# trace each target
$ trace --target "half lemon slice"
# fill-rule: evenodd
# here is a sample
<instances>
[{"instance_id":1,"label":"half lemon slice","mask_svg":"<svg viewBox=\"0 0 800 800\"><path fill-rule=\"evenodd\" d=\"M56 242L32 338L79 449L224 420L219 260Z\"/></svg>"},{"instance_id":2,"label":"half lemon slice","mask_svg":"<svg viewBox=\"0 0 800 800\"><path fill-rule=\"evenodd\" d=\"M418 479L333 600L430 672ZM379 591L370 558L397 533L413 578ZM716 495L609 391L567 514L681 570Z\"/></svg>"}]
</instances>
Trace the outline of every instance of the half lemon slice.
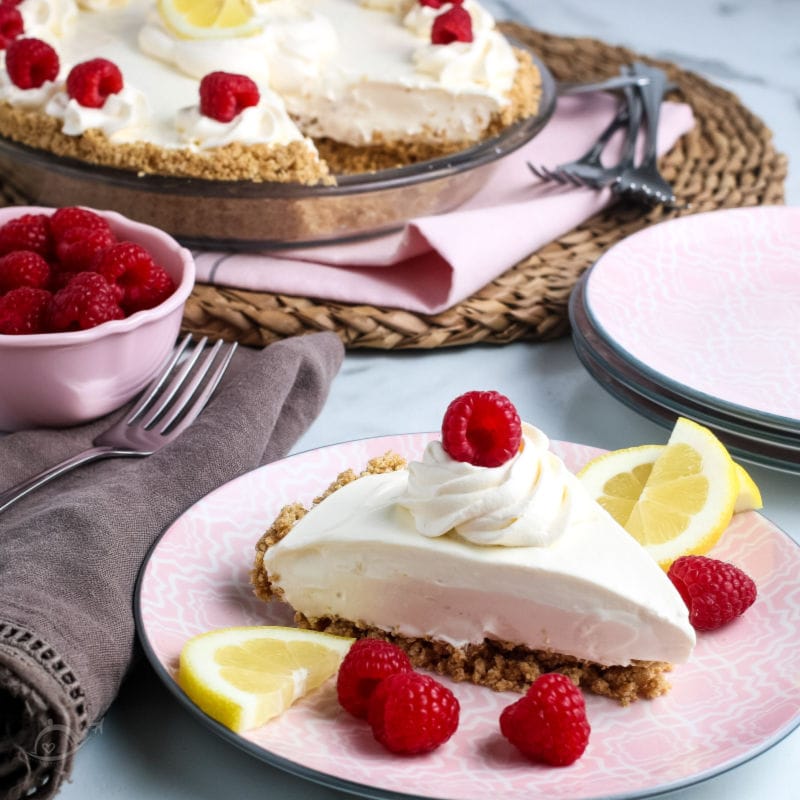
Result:
<instances>
[{"instance_id":1,"label":"half lemon slice","mask_svg":"<svg viewBox=\"0 0 800 800\"><path fill-rule=\"evenodd\" d=\"M707 553L718 540L728 525L733 512L761 508L762 502L758 487L745 469L733 461L722 443L707 428L684 418L678 418L667 445L647 445L610 452L590 461L578 474L590 494L653 555L665 570L680 555Z\"/></svg>"},{"instance_id":2,"label":"half lemon slice","mask_svg":"<svg viewBox=\"0 0 800 800\"><path fill-rule=\"evenodd\" d=\"M263 22L255 13L254 6L259 2L264 2L268 0L158 0L158 10L163 21L174 34L184 39L234 38L254 35L263 29Z\"/></svg>"},{"instance_id":3,"label":"half lemon slice","mask_svg":"<svg viewBox=\"0 0 800 800\"><path fill-rule=\"evenodd\" d=\"M296 700L319 686L336 672L353 639L318 632L277 626L223 628L195 636L184 645L179 662L178 683L188 696L207 714L233 731L240 732L257 727L282 713Z\"/></svg>"}]
</instances>

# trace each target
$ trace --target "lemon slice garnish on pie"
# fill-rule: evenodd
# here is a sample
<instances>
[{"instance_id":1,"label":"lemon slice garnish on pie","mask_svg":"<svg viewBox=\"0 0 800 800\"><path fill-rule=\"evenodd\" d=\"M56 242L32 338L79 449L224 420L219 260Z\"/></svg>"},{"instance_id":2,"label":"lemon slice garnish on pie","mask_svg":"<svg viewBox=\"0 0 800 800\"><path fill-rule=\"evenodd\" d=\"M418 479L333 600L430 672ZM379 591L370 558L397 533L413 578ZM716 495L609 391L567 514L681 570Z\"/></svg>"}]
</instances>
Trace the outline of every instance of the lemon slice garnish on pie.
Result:
<instances>
[{"instance_id":1,"label":"lemon slice garnish on pie","mask_svg":"<svg viewBox=\"0 0 800 800\"><path fill-rule=\"evenodd\" d=\"M239 37L249 36L258 33L263 27L263 22L255 12L255 6L267 0L158 0L158 10L163 21L172 32L181 38L196 39Z\"/></svg>"},{"instance_id":2,"label":"lemon slice garnish on pie","mask_svg":"<svg viewBox=\"0 0 800 800\"><path fill-rule=\"evenodd\" d=\"M194 637L184 645L179 660L178 683L191 700L208 715L235 732L240 732L258 727L282 713L296 700L317 688L335 673L353 641L349 638L300 629L276 626L248 626L217 629Z\"/></svg>"},{"instance_id":3,"label":"lemon slice garnish on pie","mask_svg":"<svg viewBox=\"0 0 800 800\"><path fill-rule=\"evenodd\" d=\"M707 553L712 548L727 527L734 512L760 508L762 503L758 487L744 468L734 462L725 447L710 430L685 418L679 418L666 445L646 445L607 453L589 462L578 474L591 495L630 533L646 548L665 570L680 555Z\"/></svg>"}]
</instances>

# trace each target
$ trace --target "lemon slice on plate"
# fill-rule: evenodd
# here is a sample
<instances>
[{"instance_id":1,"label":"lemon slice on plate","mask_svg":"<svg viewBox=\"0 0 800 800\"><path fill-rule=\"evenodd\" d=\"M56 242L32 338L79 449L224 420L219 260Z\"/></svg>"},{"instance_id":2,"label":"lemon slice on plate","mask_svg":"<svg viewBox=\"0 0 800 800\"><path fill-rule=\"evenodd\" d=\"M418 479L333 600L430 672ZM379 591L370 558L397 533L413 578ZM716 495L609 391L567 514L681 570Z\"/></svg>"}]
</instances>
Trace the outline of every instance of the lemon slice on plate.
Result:
<instances>
[{"instance_id":1,"label":"lemon slice on plate","mask_svg":"<svg viewBox=\"0 0 800 800\"><path fill-rule=\"evenodd\" d=\"M678 418L667 445L648 445L611 452L589 462L579 473L580 479L592 496L645 547L665 570L680 555L707 553L712 548L727 527L734 512L761 507L761 497L757 486L744 468L734 462L724 446L709 429L685 418Z\"/></svg>"},{"instance_id":2,"label":"lemon slice on plate","mask_svg":"<svg viewBox=\"0 0 800 800\"><path fill-rule=\"evenodd\" d=\"M205 713L235 732L240 732L257 727L282 713L296 700L319 686L337 671L342 659L352 643L352 639L313 631L277 626L223 628L195 636L184 645L179 662L178 683L184 691Z\"/></svg>"},{"instance_id":3,"label":"lemon slice on plate","mask_svg":"<svg viewBox=\"0 0 800 800\"><path fill-rule=\"evenodd\" d=\"M259 2L267 2L265 0L200 0L158 0L158 10L163 21L172 32L181 38L194 39L224 38L249 36L259 32L263 27L263 22L255 13L254 6Z\"/></svg>"},{"instance_id":4,"label":"lemon slice on plate","mask_svg":"<svg viewBox=\"0 0 800 800\"><path fill-rule=\"evenodd\" d=\"M664 445L644 445L609 452L592 460L577 473L583 484L598 503L621 525L626 525L651 473L653 465L664 449Z\"/></svg>"}]
</instances>

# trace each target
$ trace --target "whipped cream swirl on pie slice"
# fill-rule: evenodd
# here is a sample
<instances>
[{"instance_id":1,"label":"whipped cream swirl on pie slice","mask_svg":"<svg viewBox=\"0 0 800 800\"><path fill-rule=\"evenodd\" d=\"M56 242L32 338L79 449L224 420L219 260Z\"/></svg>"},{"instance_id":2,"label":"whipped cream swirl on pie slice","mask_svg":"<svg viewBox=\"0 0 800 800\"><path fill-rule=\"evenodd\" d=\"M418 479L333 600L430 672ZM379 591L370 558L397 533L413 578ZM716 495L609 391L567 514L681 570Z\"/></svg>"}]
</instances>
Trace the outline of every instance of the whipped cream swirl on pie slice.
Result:
<instances>
[{"instance_id":1,"label":"whipped cream swirl on pie slice","mask_svg":"<svg viewBox=\"0 0 800 800\"><path fill-rule=\"evenodd\" d=\"M418 531L424 536L438 537L452 532L476 545L545 546L559 538L569 525L572 505L571 476L562 461L548 450L549 441L545 434L533 426L523 422L523 437L520 451L506 464L493 468L481 467L455 460L448 455L439 440L429 443L421 460L409 463L408 490L398 503L412 512Z\"/></svg>"}]
</instances>

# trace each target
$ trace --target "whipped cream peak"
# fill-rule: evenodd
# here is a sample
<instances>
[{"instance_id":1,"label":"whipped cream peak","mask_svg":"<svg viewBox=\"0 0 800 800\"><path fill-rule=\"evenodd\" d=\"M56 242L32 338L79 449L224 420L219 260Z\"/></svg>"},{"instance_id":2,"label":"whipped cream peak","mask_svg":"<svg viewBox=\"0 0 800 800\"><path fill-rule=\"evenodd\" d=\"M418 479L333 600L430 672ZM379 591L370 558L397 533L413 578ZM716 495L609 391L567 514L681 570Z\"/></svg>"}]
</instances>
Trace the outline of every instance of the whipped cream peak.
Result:
<instances>
[{"instance_id":1,"label":"whipped cream peak","mask_svg":"<svg viewBox=\"0 0 800 800\"><path fill-rule=\"evenodd\" d=\"M260 92L261 96L258 104L245 109L229 122L220 122L203 115L197 106L186 107L177 112L175 122L177 131L182 141L202 149L224 146L236 142L247 144L270 143L286 144L303 139L302 135L289 117L281 98L271 91L261 88Z\"/></svg>"},{"instance_id":2,"label":"whipped cream peak","mask_svg":"<svg viewBox=\"0 0 800 800\"><path fill-rule=\"evenodd\" d=\"M150 117L148 101L143 93L134 87L126 85L120 92L109 95L102 108L89 108L81 105L74 99L70 98L63 88L53 94L45 106L46 113L62 121L62 131L68 135L79 135L91 129L101 130L111 141L133 141L137 139L140 130Z\"/></svg>"},{"instance_id":3,"label":"whipped cream peak","mask_svg":"<svg viewBox=\"0 0 800 800\"><path fill-rule=\"evenodd\" d=\"M15 85L8 74L4 58L0 62L0 100L25 109L43 109L54 94L63 87L63 81L45 81L39 88L23 89Z\"/></svg>"},{"instance_id":4,"label":"whipped cream peak","mask_svg":"<svg viewBox=\"0 0 800 800\"><path fill-rule=\"evenodd\" d=\"M418 532L427 537L438 537L453 533L475 545L516 547L547 546L563 535L570 523L572 504L571 476L562 461L549 451L549 440L542 431L524 422L521 450L503 466L488 468L454 460L444 450L440 441L429 442L421 461L410 462L407 492L398 502L412 513Z\"/></svg>"},{"instance_id":5,"label":"whipped cream peak","mask_svg":"<svg viewBox=\"0 0 800 800\"><path fill-rule=\"evenodd\" d=\"M75 0L23 0L18 7L25 26L24 36L40 38L51 44L56 44L62 38L70 33L76 21L78 12Z\"/></svg>"}]
</instances>

